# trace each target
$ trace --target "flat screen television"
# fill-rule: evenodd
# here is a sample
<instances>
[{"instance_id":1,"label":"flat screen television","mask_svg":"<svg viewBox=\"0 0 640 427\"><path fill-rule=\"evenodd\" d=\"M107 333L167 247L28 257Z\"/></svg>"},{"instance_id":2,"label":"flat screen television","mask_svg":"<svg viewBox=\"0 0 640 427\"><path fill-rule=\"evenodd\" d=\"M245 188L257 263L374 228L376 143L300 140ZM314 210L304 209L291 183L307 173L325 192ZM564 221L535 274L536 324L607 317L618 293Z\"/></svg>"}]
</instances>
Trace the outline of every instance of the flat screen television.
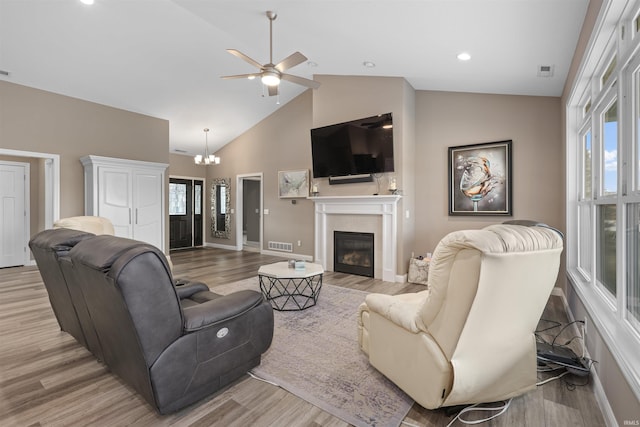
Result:
<instances>
[{"instance_id":1,"label":"flat screen television","mask_svg":"<svg viewBox=\"0 0 640 427\"><path fill-rule=\"evenodd\" d=\"M392 113L388 113L323 127L311 129L312 159L314 178L335 177L390 172L394 172L393 133Z\"/></svg>"}]
</instances>

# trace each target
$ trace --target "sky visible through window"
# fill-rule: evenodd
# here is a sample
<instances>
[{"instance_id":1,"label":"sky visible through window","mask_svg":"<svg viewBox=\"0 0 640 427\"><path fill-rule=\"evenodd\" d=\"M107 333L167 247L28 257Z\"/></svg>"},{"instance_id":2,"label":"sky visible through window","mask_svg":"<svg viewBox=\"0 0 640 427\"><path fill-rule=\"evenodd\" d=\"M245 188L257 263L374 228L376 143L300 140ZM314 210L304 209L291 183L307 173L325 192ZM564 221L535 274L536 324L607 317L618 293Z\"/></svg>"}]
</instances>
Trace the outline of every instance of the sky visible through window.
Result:
<instances>
[{"instance_id":1,"label":"sky visible through window","mask_svg":"<svg viewBox=\"0 0 640 427\"><path fill-rule=\"evenodd\" d=\"M604 178L603 185L605 194L617 193L617 151L618 129L617 112L616 103L605 113L604 134L603 158L604 164Z\"/></svg>"}]
</instances>

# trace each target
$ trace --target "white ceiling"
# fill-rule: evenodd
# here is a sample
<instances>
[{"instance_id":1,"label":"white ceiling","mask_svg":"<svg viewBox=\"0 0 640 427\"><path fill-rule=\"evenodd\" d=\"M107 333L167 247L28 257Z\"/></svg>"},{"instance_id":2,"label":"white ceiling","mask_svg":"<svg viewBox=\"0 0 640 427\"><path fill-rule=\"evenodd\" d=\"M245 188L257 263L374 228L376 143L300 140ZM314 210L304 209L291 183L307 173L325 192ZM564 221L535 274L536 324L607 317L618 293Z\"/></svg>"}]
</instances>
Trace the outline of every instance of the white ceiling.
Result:
<instances>
[{"instance_id":1,"label":"white ceiling","mask_svg":"<svg viewBox=\"0 0 640 427\"><path fill-rule=\"evenodd\" d=\"M208 144L216 150L307 89L288 82L280 83L280 106L274 97L264 96L259 80L222 80L219 76L255 72L250 65L224 51L234 47L263 64L269 60L269 24L264 11L273 10L279 14L274 24L273 58L276 63L298 50L318 65L313 67L304 63L286 72L311 79L316 74L388 76L404 77L416 90L432 90L552 96L561 95L589 0L351 0L345 1L317 0L97 0L89 7L76 0L0 0L0 70L9 72L8 77L0 73L0 79L170 120L170 151L179 149L195 155L204 149L204 127L210 128ZM553 65L554 76L545 78L536 76L540 65ZM469 62L460 62L455 56L464 50L473 56ZM376 63L374 68L363 67L364 60Z\"/></svg>"}]
</instances>

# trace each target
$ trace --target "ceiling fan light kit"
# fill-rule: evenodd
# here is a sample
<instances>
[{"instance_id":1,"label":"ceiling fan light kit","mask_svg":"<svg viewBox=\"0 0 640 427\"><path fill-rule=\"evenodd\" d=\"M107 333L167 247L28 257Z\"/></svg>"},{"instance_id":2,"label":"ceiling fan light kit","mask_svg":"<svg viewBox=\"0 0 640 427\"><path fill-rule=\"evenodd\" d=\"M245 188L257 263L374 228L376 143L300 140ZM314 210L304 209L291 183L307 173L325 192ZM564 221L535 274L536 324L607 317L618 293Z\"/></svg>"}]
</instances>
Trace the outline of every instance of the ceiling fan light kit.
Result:
<instances>
[{"instance_id":1,"label":"ceiling fan light kit","mask_svg":"<svg viewBox=\"0 0 640 427\"><path fill-rule=\"evenodd\" d=\"M292 68L308 60L304 55L299 52L295 52L277 64L273 64L273 21L277 18L277 14L272 11L267 11L266 15L269 20L270 38L269 63L263 65L241 52L235 49L227 49L228 52L261 70L257 73L223 76L222 79L230 79L247 78L251 80L260 77L263 84L269 88L268 92L269 96L274 96L278 95L278 87L281 81L284 80L314 89L318 88L321 84L316 81L284 73L287 69Z\"/></svg>"}]
</instances>

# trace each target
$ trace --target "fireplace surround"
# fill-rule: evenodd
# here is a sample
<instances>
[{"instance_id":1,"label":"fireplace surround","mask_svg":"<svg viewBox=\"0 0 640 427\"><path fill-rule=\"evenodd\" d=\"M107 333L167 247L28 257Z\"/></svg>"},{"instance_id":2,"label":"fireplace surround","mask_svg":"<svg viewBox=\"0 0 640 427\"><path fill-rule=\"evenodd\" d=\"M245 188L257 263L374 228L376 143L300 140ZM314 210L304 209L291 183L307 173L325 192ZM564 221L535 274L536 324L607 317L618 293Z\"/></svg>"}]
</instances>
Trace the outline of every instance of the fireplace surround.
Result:
<instances>
[{"instance_id":1,"label":"fireplace surround","mask_svg":"<svg viewBox=\"0 0 640 427\"><path fill-rule=\"evenodd\" d=\"M398 213L398 203L401 195L378 195L376 196L329 196L309 197L315 204L315 245L314 262L322 265L326 271L333 271L333 231L336 229L359 232L373 232L375 236L375 263L374 278L392 282L403 282L402 275L397 275ZM336 223L352 225L352 227L336 227Z\"/></svg>"}]
</instances>

